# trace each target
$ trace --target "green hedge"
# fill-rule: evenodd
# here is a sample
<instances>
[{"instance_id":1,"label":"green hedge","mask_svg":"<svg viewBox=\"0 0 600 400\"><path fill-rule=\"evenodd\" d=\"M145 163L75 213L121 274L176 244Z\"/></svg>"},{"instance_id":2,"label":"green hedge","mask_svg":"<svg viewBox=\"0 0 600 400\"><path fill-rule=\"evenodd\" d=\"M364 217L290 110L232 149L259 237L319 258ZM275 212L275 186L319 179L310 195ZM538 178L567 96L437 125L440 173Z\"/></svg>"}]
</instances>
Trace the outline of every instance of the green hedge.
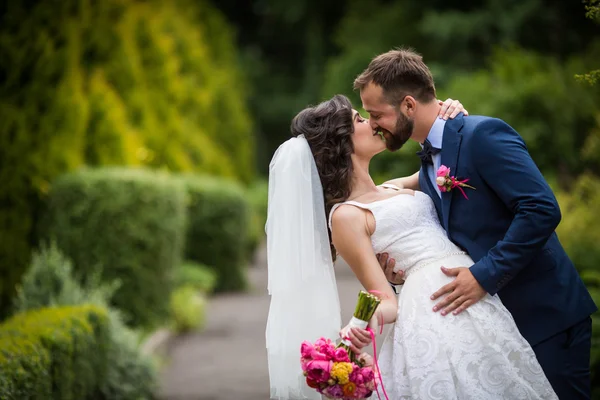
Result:
<instances>
[{"instance_id":1,"label":"green hedge","mask_svg":"<svg viewBox=\"0 0 600 400\"><path fill-rule=\"evenodd\" d=\"M101 1L50 0L46 1L7 1L0 7L0 180L2 188L0 194L0 315L5 314L35 243L33 232L50 183L59 175L85 165L141 165L178 171L198 171L250 182L254 174L254 140L251 117L246 104L245 78L239 64L233 29L216 7L204 0L105 0Z\"/></svg>"},{"instance_id":2,"label":"green hedge","mask_svg":"<svg viewBox=\"0 0 600 400\"><path fill-rule=\"evenodd\" d=\"M175 274L175 278L174 287L189 286L193 287L194 289L203 293L208 294L212 292L216 283L216 274L214 269L191 261L186 261L178 267Z\"/></svg>"},{"instance_id":3,"label":"green hedge","mask_svg":"<svg viewBox=\"0 0 600 400\"><path fill-rule=\"evenodd\" d=\"M141 169L106 168L81 170L61 177L53 185L49 196L48 211L44 223L44 236L55 240L61 250L73 261L76 274L82 275L83 281L100 267L102 271L102 277L106 282L119 281L120 285L111 302L123 312L129 324L136 325L148 325L167 315L169 297L174 269L180 263L185 231L185 190L179 182L164 174Z\"/></svg>"},{"instance_id":4,"label":"green hedge","mask_svg":"<svg viewBox=\"0 0 600 400\"><path fill-rule=\"evenodd\" d=\"M171 312L171 321L172 329L178 333L182 333L203 328L206 320L206 301L205 296L194 287L190 285L184 285L174 290L171 296L170 302Z\"/></svg>"},{"instance_id":5,"label":"green hedge","mask_svg":"<svg viewBox=\"0 0 600 400\"><path fill-rule=\"evenodd\" d=\"M265 226L267 217L268 201L268 182L265 180L257 180L248 188L248 196L251 206L251 212L249 234L247 249L247 257L251 261L258 247L265 238Z\"/></svg>"},{"instance_id":6,"label":"green hedge","mask_svg":"<svg viewBox=\"0 0 600 400\"><path fill-rule=\"evenodd\" d=\"M250 206L244 195L243 189L238 185L229 181L191 175L180 175L180 179L184 182L188 192L188 223L185 256L186 259L212 267L217 273L216 291L233 291L245 289L247 284L245 267L249 226Z\"/></svg>"},{"instance_id":7,"label":"green hedge","mask_svg":"<svg viewBox=\"0 0 600 400\"><path fill-rule=\"evenodd\" d=\"M140 334L123 324L120 312L112 308L108 304L114 292L115 285L101 282L98 275L92 276L87 285L83 286L75 280L72 271L72 262L62 254L55 244L34 251L30 267L23 277L22 282L18 289L15 304L15 311L20 313L45 307L95 305L107 310L109 321L109 340L110 344L106 357L110 361L107 366L106 379L102 382L100 399L114 400L151 399L156 390L157 380L157 369L152 359L139 351L140 343Z\"/></svg>"},{"instance_id":8,"label":"green hedge","mask_svg":"<svg viewBox=\"0 0 600 400\"><path fill-rule=\"evenodd\" d=\"M108 328L108 318L105 310L94 306L81 306L77 307L47 308L18 314L0 325L0 400L25 399L38 399L77 400L98 398L100 387L105 378L107 364Z\"/></svg>"}]
</instances>

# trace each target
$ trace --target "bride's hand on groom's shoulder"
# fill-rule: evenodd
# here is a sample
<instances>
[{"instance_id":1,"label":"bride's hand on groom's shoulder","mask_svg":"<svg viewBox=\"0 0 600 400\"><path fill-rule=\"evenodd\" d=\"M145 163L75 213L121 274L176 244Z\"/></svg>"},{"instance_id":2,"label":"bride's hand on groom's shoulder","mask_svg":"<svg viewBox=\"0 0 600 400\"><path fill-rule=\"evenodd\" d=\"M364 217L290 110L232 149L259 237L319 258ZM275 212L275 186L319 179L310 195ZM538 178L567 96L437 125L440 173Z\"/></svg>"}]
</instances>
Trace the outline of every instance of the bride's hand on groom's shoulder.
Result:
<instances>
[{"instance_id":1,"label":"bride's hand on groom's shoulder","mask_svg":"<svg viewBox=\"0 0 600 400\"><path fill-rule=\"evenodd\" d=\"M437 100L441 108L439 113L439 117L445 119L443 120L451 119L455 118L458 114L462 112L466 116L470 115L469 114L460 101L448 98L446 101Z\"/></svg>"}]
</instances>

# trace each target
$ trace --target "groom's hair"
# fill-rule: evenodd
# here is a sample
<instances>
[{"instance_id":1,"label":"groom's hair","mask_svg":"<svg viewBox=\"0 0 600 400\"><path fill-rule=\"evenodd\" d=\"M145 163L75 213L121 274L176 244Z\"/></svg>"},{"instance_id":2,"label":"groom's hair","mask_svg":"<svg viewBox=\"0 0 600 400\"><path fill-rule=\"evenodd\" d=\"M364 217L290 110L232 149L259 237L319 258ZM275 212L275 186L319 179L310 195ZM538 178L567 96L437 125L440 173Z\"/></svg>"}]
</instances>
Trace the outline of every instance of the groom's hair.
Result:
<instances>
[{"instance_id":1,"label":"groom's hair","mask_svg":"<svg viewBox=\"0 0 600 400\"><path fill-rule=\"evenodd\" d=\"M381 87L387 102L394 106L398 106L405 96L410 95L420 102L427 103L436 99L436 93L433 78L429 69L422 59L421 55L410 49L395 49L374 57L368 66L354 81L354 89L361 91L371 82Z\"/></svg>"}]
</instances>

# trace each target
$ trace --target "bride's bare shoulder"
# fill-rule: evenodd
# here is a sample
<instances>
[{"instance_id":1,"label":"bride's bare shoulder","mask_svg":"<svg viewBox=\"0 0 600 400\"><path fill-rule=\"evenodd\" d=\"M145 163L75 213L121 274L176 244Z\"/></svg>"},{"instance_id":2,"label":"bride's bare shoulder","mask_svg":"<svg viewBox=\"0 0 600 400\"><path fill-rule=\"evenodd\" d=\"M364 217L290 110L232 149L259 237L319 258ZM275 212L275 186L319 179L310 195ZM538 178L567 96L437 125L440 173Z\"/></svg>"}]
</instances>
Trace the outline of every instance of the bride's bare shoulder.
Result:
<instances>
[{"instance_id":1,"label":"bride's bare shoulder","mask_svg":"<svg viewBox=\"0 0 600 400\"><path fill-rule=\"evenodd\" d=\"M360 208L350 204L342 204L332 209L332 225L341 225L356 222L356 220L360 218L364 218L364 210Z\"/></svg>"},{"instance_id":2,"label":"bride's bare shoulder","mask_svg":"<svg viewBox=\"0 0 600 400\"><path fill-rule=\"evenodd\" d=\"M332 210L331 221L331 225L332 235L336 236L351 232L363 231L369 236L371 230L369 226L368 216L369 212L368 210L349 204L343 204Z\"/></svg>"}]
</instances>

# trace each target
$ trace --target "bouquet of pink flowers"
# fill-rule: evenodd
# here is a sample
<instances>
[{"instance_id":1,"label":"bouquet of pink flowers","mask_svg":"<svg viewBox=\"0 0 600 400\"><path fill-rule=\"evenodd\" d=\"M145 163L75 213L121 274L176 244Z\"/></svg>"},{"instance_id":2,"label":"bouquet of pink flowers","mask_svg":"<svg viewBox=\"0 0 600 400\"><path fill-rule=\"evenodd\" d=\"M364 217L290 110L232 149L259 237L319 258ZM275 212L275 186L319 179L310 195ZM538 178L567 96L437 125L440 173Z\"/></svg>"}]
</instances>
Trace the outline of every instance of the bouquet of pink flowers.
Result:
<instances>
[{"instance_id":1,"label":"bouquet of pink flowers","mask_svg":"<svg viewBox=\"0 0 600 400\"><path fill-rule=\"evenodd\" d=\"M308 386L315 389L326 397L334 399L362 399L370 397L376 386L375 371L361 360L352 363L347 349L341 347L337 347L328 339L320 338L313 344L307 341L303 342L301 348L301 363Z\"/></svg>"},{"instance_id":2,"label":"bouquet of pink flowers","mask_svg":"<svg viewBox=\"0 0 600 400\"><path fill-rule=\"evenodd\" d=\"M349 342L344 340L336 346L330 339L320 338L314 344L305 340L301 345L301 366L308 386L315 389L327 398L348 400L353 399L362 399L370 397L376 388L376 371L361 357L357 357L349 348ZM361 290L353 319L354 323L365 328L380 302L379 298Z\"/></svg>"}]
</instances>

